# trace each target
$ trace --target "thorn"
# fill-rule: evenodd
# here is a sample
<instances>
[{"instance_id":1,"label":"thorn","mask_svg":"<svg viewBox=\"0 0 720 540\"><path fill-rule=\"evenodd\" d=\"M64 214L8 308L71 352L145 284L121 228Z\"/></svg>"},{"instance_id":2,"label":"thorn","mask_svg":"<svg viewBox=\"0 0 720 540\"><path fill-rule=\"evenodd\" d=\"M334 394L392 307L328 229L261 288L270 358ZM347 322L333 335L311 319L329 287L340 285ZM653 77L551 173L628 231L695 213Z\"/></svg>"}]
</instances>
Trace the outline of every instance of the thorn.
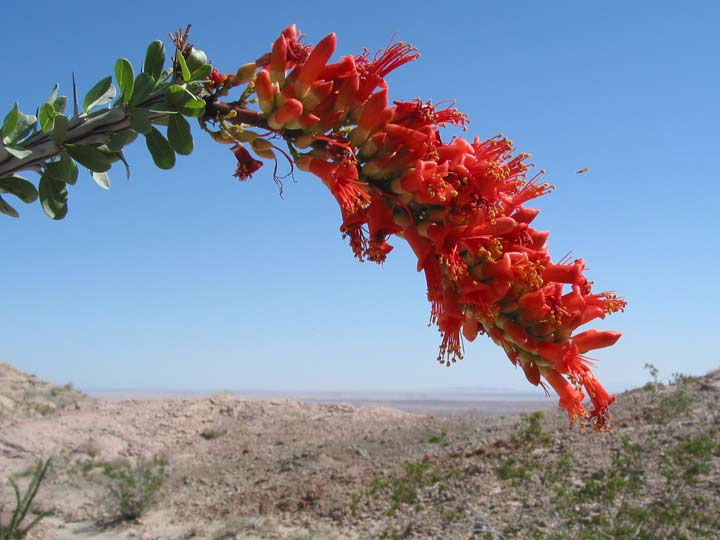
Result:
<instances>
[{"instance_id":1,"label":"thorn","mask_svg":"<svg viewBox=\"0 0 720 540\"><path fill-rule=\"evenodd\" d=\"M130 177L130 168L122 150L118 152L118 156L125 166L127 178L129 181Z\"/></svg>"},{"instance_id":2,"label":"thorn","mask_svg":"<svg viewBox=\"0 0 720 540\"><path fill-rule=\"evenodd\" d=\"M74 112L73 117L74 119L79 117L79 107L77 93L77 87L74 72L72 74L73 100Z\"/></svg>"}]
</instances>

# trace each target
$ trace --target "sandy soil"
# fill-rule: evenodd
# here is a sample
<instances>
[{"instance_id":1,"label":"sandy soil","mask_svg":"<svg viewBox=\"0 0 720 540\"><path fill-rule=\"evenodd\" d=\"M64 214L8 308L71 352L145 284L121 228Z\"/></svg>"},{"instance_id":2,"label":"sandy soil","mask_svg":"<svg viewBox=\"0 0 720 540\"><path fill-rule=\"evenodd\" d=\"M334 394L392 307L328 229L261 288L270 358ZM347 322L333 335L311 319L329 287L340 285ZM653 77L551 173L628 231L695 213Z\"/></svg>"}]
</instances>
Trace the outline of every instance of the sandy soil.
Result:
<instances>
[{"instance_id":1,"label":"sandy soil","mask_svg":"<svg viewBox=\"0 0 720 540\"><path fill-rule=\"evenodd\" d=\"M0 362L0 472L0 480L14 478L23 486L36 460L53 457L50 473L37 499L36 510L52 511L28 537L47 540L76 538L162 540L193 538L222 539L303 539L438 538L479 539L506 538L500 534L509 515L540 511L496 477L496 461L512 450L512 438L522 420L518 417L448 416L412 414L387 407L302 402L289 400L251 400L222 395L192 400L164 399L119 401L92 399L70 389L58 389ZM640 437L653 427L650 417L658 394L640 390L619 396L613 433L597 433L569 425L564 414L552 412L545 415L544 426L557 442L539 450L549 459L570 447L593 464L603 464L623 436ZM124 460L134 464L154 458L167 461L166 474L156 502L136 521L119 521L106 470ZM666 424L669 439L720 427L720 376L717 372L688 386L693 392L692 414ZM413 467L437 474L437 481L422 483L415 501L392 508L393 494L386 487ZM716 463L714 480L720 477Z\"/></svg>"}]
</instances>

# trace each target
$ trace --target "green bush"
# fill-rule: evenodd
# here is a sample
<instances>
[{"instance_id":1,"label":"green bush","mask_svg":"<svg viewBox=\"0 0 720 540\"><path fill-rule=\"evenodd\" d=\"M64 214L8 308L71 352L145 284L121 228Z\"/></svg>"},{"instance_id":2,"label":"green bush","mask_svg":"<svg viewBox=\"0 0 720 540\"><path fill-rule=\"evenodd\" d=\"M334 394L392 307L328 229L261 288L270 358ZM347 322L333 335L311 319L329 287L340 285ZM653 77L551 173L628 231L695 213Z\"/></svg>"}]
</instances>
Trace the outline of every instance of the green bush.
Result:
<instances>
[{"instance_id":1,"label":"green bush","mask_svg":"<svg viewBox=\"0 0 720 540\"><path fill-rule=\"evenodd\" d=\"M109 497L107 499L108 509L113 521L126 521L135 520L142 516L155 501L159 492L167 477L167 459L163 456L156 456L150 459L143 459L134 464L126 460L102 464L101 469L108 482Z\"/></svg>"}]
</instances>

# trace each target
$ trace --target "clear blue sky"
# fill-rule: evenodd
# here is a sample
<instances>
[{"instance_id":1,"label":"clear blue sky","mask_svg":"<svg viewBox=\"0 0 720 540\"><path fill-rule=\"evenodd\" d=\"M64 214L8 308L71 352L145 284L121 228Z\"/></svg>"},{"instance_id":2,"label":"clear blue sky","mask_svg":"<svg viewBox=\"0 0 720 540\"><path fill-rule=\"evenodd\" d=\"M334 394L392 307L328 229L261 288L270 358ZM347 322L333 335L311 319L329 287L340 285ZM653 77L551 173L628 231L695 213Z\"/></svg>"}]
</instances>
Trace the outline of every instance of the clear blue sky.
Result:
<instances>
[{"instance_id":1,"label":"clear blue sky","mask_svg":"<svg viewBox=\"0 0 720 540\"><path fill-rule=\"evenodd\" d=\"M378 3L268 2L9 2L0 21L4 47L0 103L7 110L16 99L27 113L43 102L56 80L67 93L73 70L83 91L112 71L116 57L127 56L139 67L147 43L191 21L194 41L225 72L264 53L283 27L296 22L313 43L331 31L338 33L339 55L383 47L394 34L420 48L422 59L391 74L391 98L451 99L472 118L468 136L505 133L543 169L557 190L536 202L542 211L535 225L551 231L550 250L555 259L569 252L586 259L597 290L614 289L629 300L629 309L597 325L622 331L625 336L612 349L596 351L598 377L611 388L640 384L648 378L642 364L652 361L666 377L675 371L698 374L720 366L717 349L720 249L718 158L720 143L719 5L715 2L392 2ZM466 346L466 360L450 369L435 364L438 333L426 326L429 312L423 279L409 250L399 242L384 268L358 263L340 236L338 206L316 178L302 173L285 183L285 199L279 197L268 166L244 185L234 180L232 154L197 135L196 152L168 172L154 168L141 141L127 151L133 170L130 181L114 166L110 192L99 189L85 173L70 192L70 215L60 223L45 218L39 206L19 207L21 219L1 218L3 291L0 358L59 383L72 382L82 388L251 389L422 389L461 386L530 388L498 348L481 339Z\"/></svg>"}]
</instances>

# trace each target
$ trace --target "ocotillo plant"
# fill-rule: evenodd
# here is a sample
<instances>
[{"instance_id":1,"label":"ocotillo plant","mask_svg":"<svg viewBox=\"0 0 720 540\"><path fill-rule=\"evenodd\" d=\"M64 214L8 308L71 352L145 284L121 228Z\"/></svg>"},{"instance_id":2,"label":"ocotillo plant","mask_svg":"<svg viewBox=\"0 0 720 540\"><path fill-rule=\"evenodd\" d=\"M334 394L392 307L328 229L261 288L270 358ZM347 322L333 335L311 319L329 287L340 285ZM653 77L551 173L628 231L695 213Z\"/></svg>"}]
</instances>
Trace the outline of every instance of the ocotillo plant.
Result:
<instances>
[{"instance_id":1,"label":"ocotillo plant","mask_svg":"<svg viewBox=\"0 0 720 540\"><path fill-rule=\"evenodd\" d=\"M358 259L382 263L393 247L387 241L393 235L406 240L418 258L418 268L426 277L432 320L442 335L438 361L448 365L463 357L463 338L470 341L485 333L522 369L531 384L553 387L572 420L588 417L598 430L607 427L608 407L613 400L595 378L585 352L612 345L620 338L619 332L575 329L593 320L625 308L625 301L610 292L593 293L582 260L552 262L547 249L548 234L530 226L539 211L524 205L553 188L540 180L542 172L528 179L528 154L514 152L511 141L501 136L485 140L456 137L444 142L440 130L448 124L465 128L467 116L450 106L440 108L427 101L390 101L386 75L419 56L414 47L398 42L373 55L367 52L331 61L336 45L335 33L326 36L314 47L304 42L294 25L281 32L268 53L225 74L209 63L206 54L189 43L187 30L171 36L175 50L168 68L162 41L150 43L139 75L127 59L119 59L114 67L117 90L108 76L91 88L80 105L73 87L73 113L65 114L67 99L54 90L35 116L21 113L16 105L3 121L0 154L0 193L13 194L28 204L39 198L44 211L53 219L62 219L68 212L68 186L77 182L79 165L88 169L99 186L108 188L108 171L114 162L125 161L122 149L142 134L155 165L166 170L174 166L176 154L187 155L194 149L189 117L216 141L229 146L237 161L234 176L244 181L268 161L287 160L291 167L317 175L339 203L342 219L340 230ZM40 173L38 188L15 173L25 170ZM17 213L0 195L0 211L15 217ZM593 404L589 412L583 407L584 389Z\"/></svg>"}]
</instances>

